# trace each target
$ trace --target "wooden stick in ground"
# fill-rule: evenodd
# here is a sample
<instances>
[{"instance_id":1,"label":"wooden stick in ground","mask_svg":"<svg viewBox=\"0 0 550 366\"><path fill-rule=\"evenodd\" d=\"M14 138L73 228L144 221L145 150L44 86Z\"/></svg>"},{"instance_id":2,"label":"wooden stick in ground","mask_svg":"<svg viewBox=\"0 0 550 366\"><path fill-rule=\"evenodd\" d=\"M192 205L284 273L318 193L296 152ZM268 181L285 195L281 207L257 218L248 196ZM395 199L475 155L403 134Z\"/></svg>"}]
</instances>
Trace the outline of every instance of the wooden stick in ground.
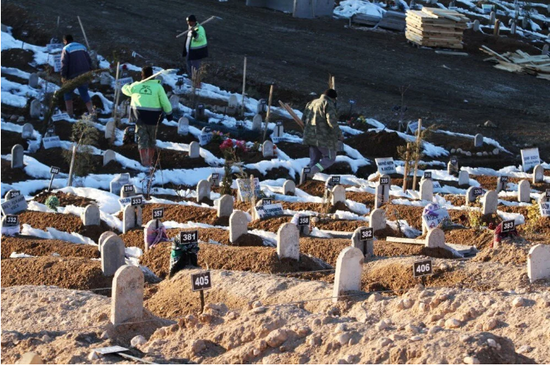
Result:
<instances>
[{"instance_id":1,"label":"wooden stick in ground","mask_svg":"<svg viewBox=\"0 0 550 366\"><path fill-rule=\"evenodd\" d=\"M328 88L331 89L333 89L332 84L332 76L329 72Z\"/></svg>"},{"instance_id":2,"label":"wooden stick in ground","mask_svg":"<svg viewBox=\"0 0 550 366\"><path fill-rule=\"evenodd\" d=\"M421 135L422 121L422 119L418 119L418 126L416 144L416 150L415 161L414 170L413 181L412 190L416 189L417 175L418 166L420 158Z\"/></svg>"},{"instance_id":3,"label":"wooden stick in ground","mask_svg":"<svg viewBox=\"0 0 550 366\"><path fill-rule=\"evenodd\" d=\"M241 114L244 118L245 102L245 97L246 79L247 60L247 57L244 58L243 77L242 96L242 103L241 110Z\"/></svg>"},{"instance_id":4,"label":"wooden stick in ground","mask_svg":"<svg viewBox=\"0 0 550 366\"><path fill-rule=\"evenodd\" d=\"M118 114L118 113L117 109L120 91L120 88L118 88L119 73L120 67L120 62L117 62L116 76L115 81L115 104L113 107L113 112L112 116L115 120L116 122Z\"/></svg>"},{"instance_id":5,"label":"wooden stick in ground","mask_svg":"<svg viewBox=\"0 0 550 366\"><path fill-rule=\"evenodd\" d=\"M265 126L263 136L263 141L265 141L268 128L268 126L270 115L270 111L272 103L273 92L274 88L274 84L271 84L270 89L268 103L265 121Z\"/></svg>"},{"instance_id":6,"label":"wooden stick in ground","mask_svg":"<svg viewBox=\"0 0 550 366\"><path fill-rule=\"evenodd\" d=\"M410 143L407 143L406 155L404 169L403 189L404 194L405 193L407 189L407 188L408 168L410 156Z\"/></svg>"},{"instance_id":7,"label":"wooden stick in ground","mask_svg":"<svg viewBox=\"0 0 550 366\"><path fill-rule=\"evenodd\" d=\"M336 90L335 83L335 78L336 77L332 76L332 84L331 82L332 86L331 89L332 89Z\"/></svg>"},{"instance_id":8,"label":"wooden stick in ground","mask_svg":"<svg viewBox=\"0 0 550 366\"><path fill-rule=\"evenodd\" d=\"M298 125L303 129L304 129L304 124L302 120L296 115L290 106L289 106L281 101L279 101L279 103L291 116Z\"/></svg>"},{"instance_id":9,"label":"wooden stick in ground","mask_svg":"<svg viewBox=\"0 0 550 366\"><path fill-rule=\"evenodd\" d=\"M83 25L79 16L77 16L82 32L86 43L88 48L88 51L91 50L86 34L84 29Z\"/></svg>"},{"instance_id":10,"label":"wooden stick in ground","mask_svg":"<svg viewBox=\"0 0 550 366\"><path fill-rule=\"evenodd\" d=\"M497 19L495 22L494 27L494 36L497 37L499 36L500 31L500 27L501 21Z\"/></svg>"}]
</instances>

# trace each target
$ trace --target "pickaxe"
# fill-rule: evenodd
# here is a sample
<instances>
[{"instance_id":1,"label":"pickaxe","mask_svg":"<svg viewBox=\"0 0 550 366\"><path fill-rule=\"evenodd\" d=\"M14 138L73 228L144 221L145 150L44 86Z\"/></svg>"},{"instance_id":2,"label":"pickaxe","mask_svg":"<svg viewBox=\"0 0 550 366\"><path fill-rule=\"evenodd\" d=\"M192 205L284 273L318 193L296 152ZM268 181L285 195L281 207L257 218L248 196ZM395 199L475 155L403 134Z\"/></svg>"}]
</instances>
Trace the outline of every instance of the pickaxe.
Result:
<instances>
[{"instance_id":1,"label":"pickaxe","mask_svg":"<svg viewBox=\"0 0 550 366\"><path fill-rule=\"evenodd\" d=\"M217 16L212 16L206 20L205 21L200 23L202 25L203 25L211 21L212 20L217 19L222 20L222 18ZM176 38L177 38L181 37L185 35L190 31L193 29L189 29L177 35Z\"/></svg>"}]
</instances>

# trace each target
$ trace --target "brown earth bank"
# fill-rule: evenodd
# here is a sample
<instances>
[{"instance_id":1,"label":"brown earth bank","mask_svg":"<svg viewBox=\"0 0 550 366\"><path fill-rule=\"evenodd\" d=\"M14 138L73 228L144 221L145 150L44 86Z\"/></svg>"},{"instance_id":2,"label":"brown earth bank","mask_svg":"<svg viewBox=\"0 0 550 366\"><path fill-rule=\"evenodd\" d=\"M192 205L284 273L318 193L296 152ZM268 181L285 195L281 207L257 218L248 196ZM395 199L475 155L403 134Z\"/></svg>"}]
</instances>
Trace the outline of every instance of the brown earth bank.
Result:
<instances>
[{"instance_id":1,"label":"brown earth bank","mask_svg":"<svg viewBox=\"0 0 550 366\"><path fill-rule=\"evenodd\" d=\"M11 161L3 159L1 159L1 172L2 182L7 183L11 183L29 180L33 178L25 172L23 168L19 168L13 169L11 167Z\"/></svg>"},{"instance_id":2,"label":"brown earth bank","mask_svg":"<svg viewBox=\"0 0 550 366\"><path fill-rule=\"evenodd\" d=\"M3 287L25 285L49 285L72 289L77 289L86 290L90 289L111 288L113 276L104 276L101 269L101 262L97 260L90 260L89 258L67 257L60 257L42 256L44 257L3 259L1 260L2 270L1 282Z\"/></svg>"},{"instance_id":3,"label":"brown earth bank","mask_svg":"<svg viewBox=\"0 0 550 366\"><path fill-rule=\"evenodd\" d=\"M100 254L98 248L95 246L83 244L76 244L60 240L50 239L43 239L26 236L11 237L3 236L2 238L1 253L1 259L8 259L13 252L36 256L51 256L55 253L62 257L100 258Z\"/></svg>"},{"instance_id":4,"label":"brown earth bank","mask_svg":"<svg viewBox=\"0 0 550 366\"><path fill-rule=\"evenodd\" d=\"M67 194L63 192L57 192L53 193L46 190L44 190L35 195L32 200L40 203L45 204L46 200L51 196L54 196L58 198L60 207L64 207L69 205L73 205L79 207L84 207L88 205L93 203L97 205L96 201L91 199L82 197L72 194Z\"/></svg>"}]
</instances>

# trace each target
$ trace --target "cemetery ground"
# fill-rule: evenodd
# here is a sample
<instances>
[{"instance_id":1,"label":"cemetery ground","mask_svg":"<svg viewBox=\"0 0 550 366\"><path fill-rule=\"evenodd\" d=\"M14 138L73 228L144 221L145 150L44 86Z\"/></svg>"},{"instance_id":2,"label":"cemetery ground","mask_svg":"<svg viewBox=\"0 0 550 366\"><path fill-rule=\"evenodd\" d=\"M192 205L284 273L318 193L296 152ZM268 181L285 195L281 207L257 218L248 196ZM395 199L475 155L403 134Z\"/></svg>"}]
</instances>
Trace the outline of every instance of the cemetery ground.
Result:
<instances>
[{"instance_id":1,"label":"cemetery ground","mask_svg":"<svg viewBox=\"0 0 550 366\"><path fill-rule=\"evenodd\" d=\"M149 197L135 143L123 144L124 131L129 125L125 116L111 132L108 127L114 101L113 72L106 86L96 79L90 86L100 121L89 123L100 132L86 172L68 188L69 163L62 152L70 150L75 119L62 119L53 124L60 141L57 147L43 148L44 122L30 115L30 98L41 100L46 78L51 89L60 86L56 75L41 74L38 87L27 86L32 73L43 71L49 32L38 33L43 38L21 49L20 26L3 33L1 156L2 204L9 202L9 191L19 191L27 205L17 212L21 235L1 237L1 363L15 363L30 351L47 363L134 363L115 354L101 355L93 349L118 345L130 349L125 353L154 363L352 363L550 363L550 278L531 281L528 269L532 261L549 256L550 217L541 217L539 206L550 188L550 167L541 144L543 177L534 182L532 173L522 173L518 148L497 130L475 130L487 135L479 147L474 146L473 122L458 135L456 125L444 122L424 141L417 185L403 192L403 158L398 149L415 139L414 132L400 133L372 118L342 127L346 140L334 166L299 185L300 170L307 162L308 151L301 143L299 129L283 108L273 108L267 137L277 141L275 149L261 149L261 134L252 122L259 101L252 94L246 99L245 118L228 113L234 94L237 73L206 80L198 94L207 118L194 118L189 87L178 90L176 75L165 75L162 82L169 93L178 96L177 107L189 120L184 123L163 121L158 136L160 162ZM171 243L166 240L146 249L144 227L161 207L168 238L178 237L181 231L198 230L198 266L211 272L212 288L204 292L206 307L201 312L198 292L192 290L190 277L199 269L183 269L169 279ZM241 165L230 166L233 183L225 196L219 183L205 184L214 172L224 176L226 158L221 141L202 129L207 126L246 143L247 151L237 151ZM268 197L283 210L273 217L253 219L255 205L238 199L248 191L236 183L244 175L259 178L261 195ZM444 240L431 245L435 230L423 235L423 209L432 202L447 210L450 221L444 227ZM127 172L132 193L143 194L145 201L134 208L118 202L125 187L111 190L111 182ZM350 247L355 229L376 225L371 256ZM501 224L513 220L519 233L493 247L494 233L488 223ZM537 97L522 96L509 110L495 110L504 123L524 114L510 109L537 106ZM537 93L548 88L525 76L494 74L522 90L528 83ZM296 88L285 89L284 99L300 104L311 98L303 82L296 78ZM393 158L397 170L389 175L389 185L381 184L375 158ZM544 115L534 107L532 118L522 128L524 135L535 135ZM413 263L431 259L432 274L421 278L413 276ZM309 234L297 236L292 221L298 216L310 216ZM273 17L290 28L304 25L282 15L251 8L256 14ZM447 171L447 162L455 155L467 183ZM275 67L272 77L285 84L299 76L299 68L282 78ZM108 55L123 39L108 39L99 54ZM482 216L492 191L498 194L493 212ZM143 302L143 313L117 322L112 317L140 309ZM466 111L454 106L443 114L466 119ZM128 11L106 3L86 13L94 14L107 6L110 12ZM56 12L57 2L46 9L42 3L28 1L39 11ZM138 70L128 58L126 76L138 77ZM305 21L306 27L326 29L330 26L317 21ZM239 2L229 2L228 9L250 11ZM329 190L325 182L340 176L339 185ZM480 188L483 195L468 199L471 187ZM253 89L263 83L252 67ZM432 199L421 200L427 186L432 186ZM33 126L32 136L23 138L26 122ZM523 193L526 179L529 183L526 202L518 202ZM50 166L60 167L53 179L50 193ZM435 102L415 99L420 110ZM486 118L479 105L469 112ZM207 4L217 10L225 4L212 1ZM129 306L119 305L136 292ZM100 37L93 25L88 36ZM432 172L432 179L420 179L425 172ZM381 43L382 36L375 33L373 43ZM213 140L198 146L206 134ZM141 223L130 214L141 211ZM33 38L40 30L28 25ZM388 197L375 194L383 186ZM230 213L245 217L244 225ZM481 67L481 72L493 76L493 71ZM235 241L230 238L235 231L242 233ZM83 105L76 105L77 115L84 111ZM139 268L137 276L124 271ZM509 180L499 189L501 176ZM284 122L281 134L275 121ZM11 168L21 158L22 168ZM397 43L393 34L383 38ZM387 103L382 95L376 105ZM134 11L145 5L137 1Z\"/></svg>"}]
</instances>

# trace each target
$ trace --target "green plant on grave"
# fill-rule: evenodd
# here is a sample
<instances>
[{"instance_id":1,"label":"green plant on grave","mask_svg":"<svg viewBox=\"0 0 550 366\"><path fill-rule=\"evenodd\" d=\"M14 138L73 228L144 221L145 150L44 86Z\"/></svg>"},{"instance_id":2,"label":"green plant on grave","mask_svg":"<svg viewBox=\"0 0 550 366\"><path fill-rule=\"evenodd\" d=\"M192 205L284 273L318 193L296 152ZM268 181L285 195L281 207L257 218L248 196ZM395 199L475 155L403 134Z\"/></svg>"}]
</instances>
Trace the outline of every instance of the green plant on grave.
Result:
<instances>
[{"instance_id":1,"label":"green plant on grave","mask_svg":"<svg viewBox=\"0 0 550 366\"><path fill-rule=\"evenodd\" d=\"M72 129L71 141L75 142L77 146L75 159L72 173L78 176L84 176L94 171L93 156L92 152L93 152L92 146L96 146L99 138L99 133L96 127L94 127L89 117L89 116L75 123ZM72 156L72 149L70 150L64 150L62 154L65 161L69 164L71 164Z\"/></svg>"},{"instance_id":2,"label":"green plant on grave","mask_svg":"<svg viewBox=\"0 0 550 366\"><path fill-rule=\"evenodd\" d=\"M436 125L431 125L426 128L420 130L420 134L414 141L406 143L408 144L397 147L398 158L404 161L405 165L405 170L408 176L403 179L409 179L409 175L414 174L414 168L423 157L424 156L423 149L424 145L423 141L427 139L436 128ZM416 187L411 187L414 189Z\"/></svg>"},{"instance_id":3,"label":"green plant on grave","mask_svg":"<svg viewBox=\"0 0 550 366\"><path fill-rule=\"evenodd\" d=\"M471 208L469 209L468 210L468 221L471 228L477 231L481 230L482 222L482 214L480 210L476 210L472 208Z\"/></svg>"},{"instance_id":4,"label":"green plant on grave","mask_svg":"<svg viewBox=\"0 0 550 366\"><path fill-rule=\"evenodd\" d=\"M523 226L523 230L527 233L531 234L535 233L536 230L539 225L541 218L540 212L540 208L538 203L534 203L527 208L527 217Z\"/></svg>"},{"instance_id":5,"label":"green plant on grave","mask_svg":"<svg viewBox=\"0 0 550 366\"><path fill-rule=\"evenodd\" d=\"M57 212L57 208L58 208L60 203L58 198L54 195L51 195L46 199L45 204L48 208L56 212Z\"/></svg>"}]
</instances>

